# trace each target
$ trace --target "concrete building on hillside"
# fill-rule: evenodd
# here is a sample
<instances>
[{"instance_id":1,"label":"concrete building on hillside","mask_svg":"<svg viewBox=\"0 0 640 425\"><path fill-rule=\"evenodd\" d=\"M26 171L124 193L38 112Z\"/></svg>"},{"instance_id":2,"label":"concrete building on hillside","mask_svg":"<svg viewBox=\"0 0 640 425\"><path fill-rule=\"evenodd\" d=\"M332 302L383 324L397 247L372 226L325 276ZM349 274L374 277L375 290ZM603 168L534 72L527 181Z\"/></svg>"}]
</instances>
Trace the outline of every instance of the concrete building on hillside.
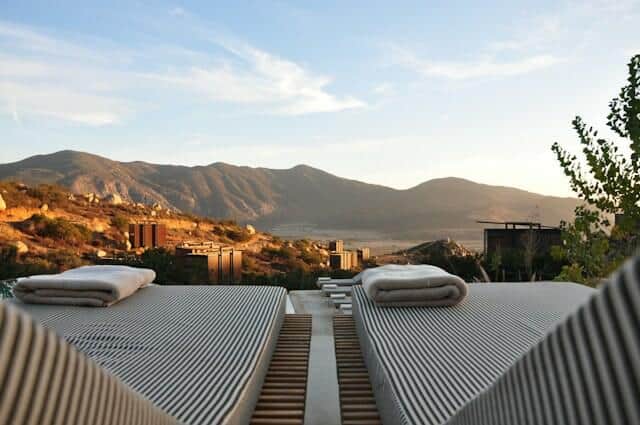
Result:
<instances>
[{"instance_id":1,"label":"concrete building on hillside","mask_svg":"<svg viewBox=\"0 0 640 425\"><path fill-rule=\"evenodd\" d=\"M341 252L334 252L330 253L329 259L330 267L335 270L350 270L354 268L352 252L348 251Z\"/></svg>"},{"instance_id":2,"label":"concrete building on hillside","mask_svg":"<svg viewBox=\"0 0 640 425\"><path fill-rule=\"evenodd\" d=\"M370 250L368 247L364 247L357 250L358 257L358 261L361 263L368 261L370 257Z\"/></svg>"},{"instance_id":3,"label":"concrete building on hillside","mask_svg":"<svg viewBox=\"0 0 640 425\"><path fill-rule=\"evenodd\" d=\"M342 240L333 240L329 242L329 251L339 253L344 251L344 241Z\"/></svg>"},{"instance_id":4,"label":"concrete building on hillside","mask_svg":"<svg viewBox=\"0 0 640 425\"><path fill-rule=\"evenodd\" d=\"M166 236L167 232L165 224L146 222L144 223L129 223L129 241L133 249L142 248L154 248L164 246L166 242Z\"/></svg>"},{"instance_id":5,"label":"concrete building on hillside","mask_svg":"<svg viewBox=\"0 0 640 425\"><path fill-rule=\"evenodd\" d=\"M370 258L370 249L365 247L354 250L345 250L344 244L344 240L333 240L328 243L330 254L329 265L332 269L347 270L357 269L362 266L362 264Z\"/></svg>"},{"instance_id":6,"label":"concrete building on hillside","mask_svg":"<svg viewBox=\"0 0 640 425\"><path fill-rule=\"evenodd\" d=\"M176 247L176 266L184 278L185 284L229 284L240 283L242 278L242 251L228 246L223 246L210 242L200 243L186 242Z\"/></svg>"}]
</instances>

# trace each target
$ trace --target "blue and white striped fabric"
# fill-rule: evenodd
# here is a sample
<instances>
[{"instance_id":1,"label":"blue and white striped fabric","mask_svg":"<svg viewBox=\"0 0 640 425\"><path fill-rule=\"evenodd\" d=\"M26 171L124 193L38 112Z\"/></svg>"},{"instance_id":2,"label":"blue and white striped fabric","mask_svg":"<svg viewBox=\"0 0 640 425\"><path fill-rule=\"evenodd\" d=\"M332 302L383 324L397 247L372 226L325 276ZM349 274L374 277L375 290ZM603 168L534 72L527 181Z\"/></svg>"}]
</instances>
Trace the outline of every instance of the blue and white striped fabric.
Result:
<instances>
[{"instance_id":1,"label":"blue and white striped fabric","mask_svg":"<svg viewBox=\"0 0 640 425\"><path fill-rule=\"evenodd\" d=\"M383 423L388 424L444 424L461 408L493 383L529 349L547 334L549 330L589 298L594 291L584 286L568 283L494 283L469 285L469 293L466 301L454 307L436 308L413 307L379 308L368 297L361 286L353 287L354 315L362 348Z\"/></svg>"},{"instance_id":2,"label":"blue and white striped fabric","mask_svg":"<svg viewBox=\"0 0 640 425\"><path fill-rule=\"evenodd\" d=\"M640 424L640 257L629 261L600 291L528 352L495 383L466 406L450 421L448 425L532 425L536 424L579 425L621 425Z\"/></svg>"},{"instance_id":3,"label":"blue and white striped fabric","mask_svg":"<svg viewBox=\"0 0 640 425\"><path fill-rule=\"evenodd\" d=\"M248 423L256 403L284 315L286 290L274 287L223 286L153 286L140 290L130 297L109 308L94 308L65 306L29 305L14 301L14 305L25 311L38 322L53 330L98 364L140 394L181 422L187 424Z\"/></svg>"}]
</instances>

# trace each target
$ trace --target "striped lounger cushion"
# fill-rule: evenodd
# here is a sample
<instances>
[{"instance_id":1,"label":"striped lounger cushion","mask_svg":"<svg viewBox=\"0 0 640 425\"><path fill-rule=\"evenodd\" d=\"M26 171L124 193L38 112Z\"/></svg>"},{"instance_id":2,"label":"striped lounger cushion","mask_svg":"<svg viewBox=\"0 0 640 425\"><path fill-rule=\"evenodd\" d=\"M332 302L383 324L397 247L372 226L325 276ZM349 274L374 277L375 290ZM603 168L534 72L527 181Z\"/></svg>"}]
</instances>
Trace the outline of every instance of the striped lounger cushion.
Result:
<instances>
[{"instance_id":1,"label":"striped lounger cushion","mask_svg":"<svg viewBox=\"0 0 640 425\"><path fill-rule=\"evenodd\" d=\"M186 424L248 423L255 407L284 316L286 292L283 288L239 286L158 286L154 285L140 290L130 297L108 308L95 308L64 306L28 305L15 300L14 305L26 311L37 321L56 332L99 365L166 412Z\"/></svg>"},{"instance_id":2,"label":"striped lounger cushion","mask_svg":"<svg viewBox=\"0 0 640 425\"><path fill-rule=\"evenodd\" d=\"M635 258L627 263L600 291L524 356L495 383L466 406L450 421L448 425L478 425L482 424L501 425L568 424L621 425L640 424L640 258Z\"/></svg>"},{"instance_id":3,"label":"striped lounger cushion","mask_svg":"<svg viewBox=\"0 0 640 425\"><path fill-rule=\"evenodd\" d=\"M361 285L354 287L354 316L363 353L369 372L381 418L385 424L444 424L458 410L490 385L555 325L586 300L595 291L584 286L568 283L493 283L470 285L466 301L454 307L439 308L403 307L399 308L377 307L366 295Z\"/></svg>"},{"instance_id":4,"label":"striped lounger cushion","mask_svg":"<svg viewBox=\"0 0 640 425\"><path fill-rule=\"evenodd\" d=\"M128 424L149 425L177 424L176 420L130 389L52 332L35 323L29 316L4 303L0 303L0 424L61 424L124 425Z\"/></svg>"}]
</instances>

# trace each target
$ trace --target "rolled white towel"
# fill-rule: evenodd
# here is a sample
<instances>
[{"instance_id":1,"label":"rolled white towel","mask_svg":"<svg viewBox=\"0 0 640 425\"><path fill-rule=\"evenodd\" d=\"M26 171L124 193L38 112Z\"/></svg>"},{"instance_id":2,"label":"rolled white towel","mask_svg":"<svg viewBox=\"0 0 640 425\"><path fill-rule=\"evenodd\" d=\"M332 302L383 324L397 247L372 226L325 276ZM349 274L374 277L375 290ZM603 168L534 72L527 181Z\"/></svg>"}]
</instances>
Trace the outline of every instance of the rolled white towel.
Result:
<instances>
[{"instance_id":1,"label":"rolled white towel","mask_svg":"<svg viewBox=\"0 0 640 425\"><path fill-rule=\"evenodd\" d=\"M103 307L109 306L133 294L140 288L149 285L156 277L154 270L122 266L105 266L86 266L51 275L37 275L19 279L13 289L15 296L25 303L67 305Z\"/></svg>"},{"instance_id":2,"label":"rolled white towel","mask_svg":"<svg viewBox=\"0 0 640 425\"><path fill-rule=\"evenodd\" d=\"M362 274L362 280L363 286L369 298L379 305L384 306L453 306L462 301L467 296L467 284L459 277L451 274L435 266L427 265L388 265L365 270Z\"/></svg>"}]
</instances>

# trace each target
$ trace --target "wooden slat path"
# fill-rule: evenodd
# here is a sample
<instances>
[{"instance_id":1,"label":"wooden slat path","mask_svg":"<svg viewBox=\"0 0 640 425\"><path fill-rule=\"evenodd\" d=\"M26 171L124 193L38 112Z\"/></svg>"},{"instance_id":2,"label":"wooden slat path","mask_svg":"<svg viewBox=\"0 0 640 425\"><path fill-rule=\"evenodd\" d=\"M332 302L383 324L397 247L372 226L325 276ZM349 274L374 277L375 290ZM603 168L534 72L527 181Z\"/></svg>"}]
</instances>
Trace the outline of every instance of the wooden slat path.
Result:
<instances>
[{"instance_id":1,"label":"wooden slat path","mask_svg":"<svg viewBox=\"0 0 640 425\"><path fill-rule=\"evenodd\" d=\"M336 315L333 320L335 347L338 376L342 425L380 425L381 421L378 412L368 374L362 355L353 317L349 315Z\"/></svg>"},{"instance_id":2,"label":"wooden slat path","mask_svg":"<svg viewBox=\"0 0 640 425\"><path fill-rule=\"evenodd\" d=\"M255 425L302 425L304 420L307 381L312 317L304 314L287 314L285 318L279 336L276 348L273 355L251 423Z\"/></svg>"}]
</instances>

